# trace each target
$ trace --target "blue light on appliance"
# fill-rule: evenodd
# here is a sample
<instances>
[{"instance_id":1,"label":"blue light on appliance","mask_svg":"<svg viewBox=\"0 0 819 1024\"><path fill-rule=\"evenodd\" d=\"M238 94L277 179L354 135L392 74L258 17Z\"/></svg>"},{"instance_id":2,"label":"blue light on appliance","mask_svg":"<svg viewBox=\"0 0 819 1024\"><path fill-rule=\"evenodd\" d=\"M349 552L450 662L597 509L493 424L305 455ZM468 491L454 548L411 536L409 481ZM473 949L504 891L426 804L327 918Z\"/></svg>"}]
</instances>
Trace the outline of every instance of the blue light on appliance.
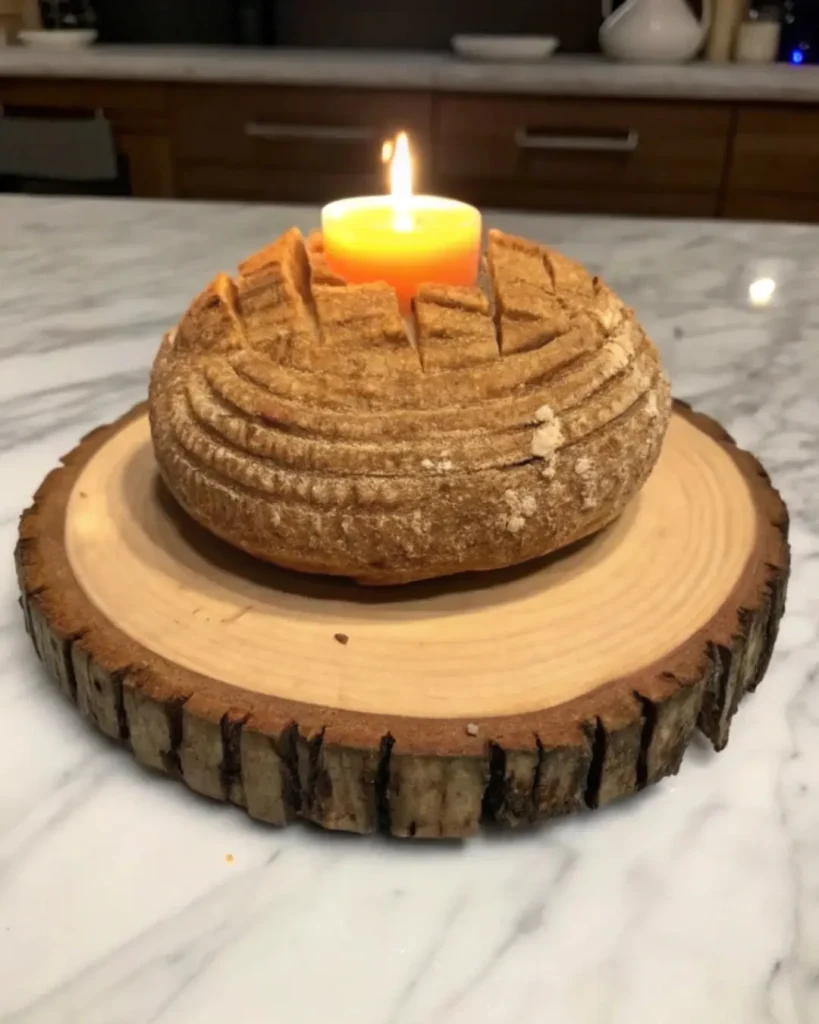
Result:
<instances>
[{"instance_id":1,"label":"blue light on appliance","mask_svg":"<svg viewBox=\"0 0 819 1024\"><path fill-rule=\"evenodd\" d=\"M810 64L819 64L819 3L815 0L780 0L779 5L782 14L779 59L794 66L806 66Z\"/></svg>"}]
</instances>

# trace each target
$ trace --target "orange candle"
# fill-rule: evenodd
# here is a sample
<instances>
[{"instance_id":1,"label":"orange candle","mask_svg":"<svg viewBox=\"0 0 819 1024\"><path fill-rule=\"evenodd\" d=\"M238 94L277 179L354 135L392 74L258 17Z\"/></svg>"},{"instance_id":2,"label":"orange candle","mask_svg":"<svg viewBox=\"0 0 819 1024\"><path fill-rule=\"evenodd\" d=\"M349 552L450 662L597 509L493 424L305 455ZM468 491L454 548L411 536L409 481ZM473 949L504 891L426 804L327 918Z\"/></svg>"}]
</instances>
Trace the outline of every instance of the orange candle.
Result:
<instances>
[{"instance_id":1,"label":"orange candle","mask_svg":"<svg viewBox=\"0 0 819 1024\"><path fill-rule=\"evenodd\" d=\"M350 283L385 281L396 289L402 308L408 309L420 286L425 283L472 285L476 283L480 258L481 218L478 209L458 201L431 196L415 196L412 191L412 167L406 135L399 135L391 165L392 195L344 199L325 206L322 216L325 255L331 270Z\"/></svg>"}]
</instances>

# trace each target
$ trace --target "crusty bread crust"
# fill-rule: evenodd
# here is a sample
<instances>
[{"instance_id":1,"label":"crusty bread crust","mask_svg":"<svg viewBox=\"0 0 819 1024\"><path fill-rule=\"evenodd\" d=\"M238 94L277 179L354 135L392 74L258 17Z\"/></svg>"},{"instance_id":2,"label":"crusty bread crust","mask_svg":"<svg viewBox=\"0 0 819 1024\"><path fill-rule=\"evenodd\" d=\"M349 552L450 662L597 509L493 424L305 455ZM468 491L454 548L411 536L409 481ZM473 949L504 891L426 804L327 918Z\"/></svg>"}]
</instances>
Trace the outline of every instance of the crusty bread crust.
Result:
<instances>
[{"instance_id":1,"label":"crusty bread crust","mask_svg":"<svg viewBox=\"0 0 819 1024\"><path fill-rule=\"evenodd\" d=\"M294 229L242 264L236 280L222 274L196 299L174 332L165 338L153 368L150 399L152 436L161 473L175 497L202 526L255 556L301 571L349 576L370 584L389 584L511 565L546 554L594 532L614 520L642 485L656 462L670 417L670 391L655 348L628 308L596 277L551 249L491 231L487 248L488 291L432 285L421 289L410 324L403 320L394 291L382 282L350 287L331 274L324 261L320 238L303 239Z\"/></svg>"}]
</instances>

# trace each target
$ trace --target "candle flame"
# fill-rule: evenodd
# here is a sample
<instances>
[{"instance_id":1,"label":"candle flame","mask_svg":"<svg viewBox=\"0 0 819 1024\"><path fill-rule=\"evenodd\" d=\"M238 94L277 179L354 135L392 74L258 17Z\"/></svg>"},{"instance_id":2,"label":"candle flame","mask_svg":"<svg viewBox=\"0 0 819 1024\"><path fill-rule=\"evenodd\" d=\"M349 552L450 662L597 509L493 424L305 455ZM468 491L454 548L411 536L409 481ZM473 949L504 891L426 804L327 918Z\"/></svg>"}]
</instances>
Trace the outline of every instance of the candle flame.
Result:
<instances>
[{"instance_id":1,"label":"candle flame","mask_svg":"<svg viewBox=\"0 0 819 1024\"><path fill-rule=\"evenodd\" d=\"M382 150L382 158L385 163L390 162L389 178L390 182L390 190L393 202L394 224L395 230L405 232L412 230L412 218L411 213L413 190L413 165L408 136L405 132L400 132L393 143L392 139L384 143Z\"/></svg>"}]
</instances>

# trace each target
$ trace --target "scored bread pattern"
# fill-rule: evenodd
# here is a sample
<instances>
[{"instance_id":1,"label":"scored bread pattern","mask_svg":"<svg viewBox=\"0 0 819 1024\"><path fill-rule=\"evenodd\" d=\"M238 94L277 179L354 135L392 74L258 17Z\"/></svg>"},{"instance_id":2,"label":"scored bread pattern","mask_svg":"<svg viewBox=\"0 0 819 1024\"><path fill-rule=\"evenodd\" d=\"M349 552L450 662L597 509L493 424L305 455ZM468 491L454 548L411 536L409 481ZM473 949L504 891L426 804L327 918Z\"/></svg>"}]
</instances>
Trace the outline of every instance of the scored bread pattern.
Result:
<instances>
[{"instance_id":1,"label":"scored bread pattern","mask_svg":"<svg viewBox=\"0 0 819 1024\"><path fill-rule=\"evenodd\" d=\"M627 307L585 268L548 248L493 231L486 250L485 289L426 284L417 295L411 318L404 319L393 288L383 283L346 285L326 265L320 235L305 240L295 228L242 264L235 279L220 274L198 297L160 348L151 381L151 424L157 460L167 484L183 506L205 527L254 555L299 570L347 575L370 583L392 583L513 564L553 551L608 524L639 489L656 461L670 414L670 392L654 346Z\"/></svg>"}]
</instances>

